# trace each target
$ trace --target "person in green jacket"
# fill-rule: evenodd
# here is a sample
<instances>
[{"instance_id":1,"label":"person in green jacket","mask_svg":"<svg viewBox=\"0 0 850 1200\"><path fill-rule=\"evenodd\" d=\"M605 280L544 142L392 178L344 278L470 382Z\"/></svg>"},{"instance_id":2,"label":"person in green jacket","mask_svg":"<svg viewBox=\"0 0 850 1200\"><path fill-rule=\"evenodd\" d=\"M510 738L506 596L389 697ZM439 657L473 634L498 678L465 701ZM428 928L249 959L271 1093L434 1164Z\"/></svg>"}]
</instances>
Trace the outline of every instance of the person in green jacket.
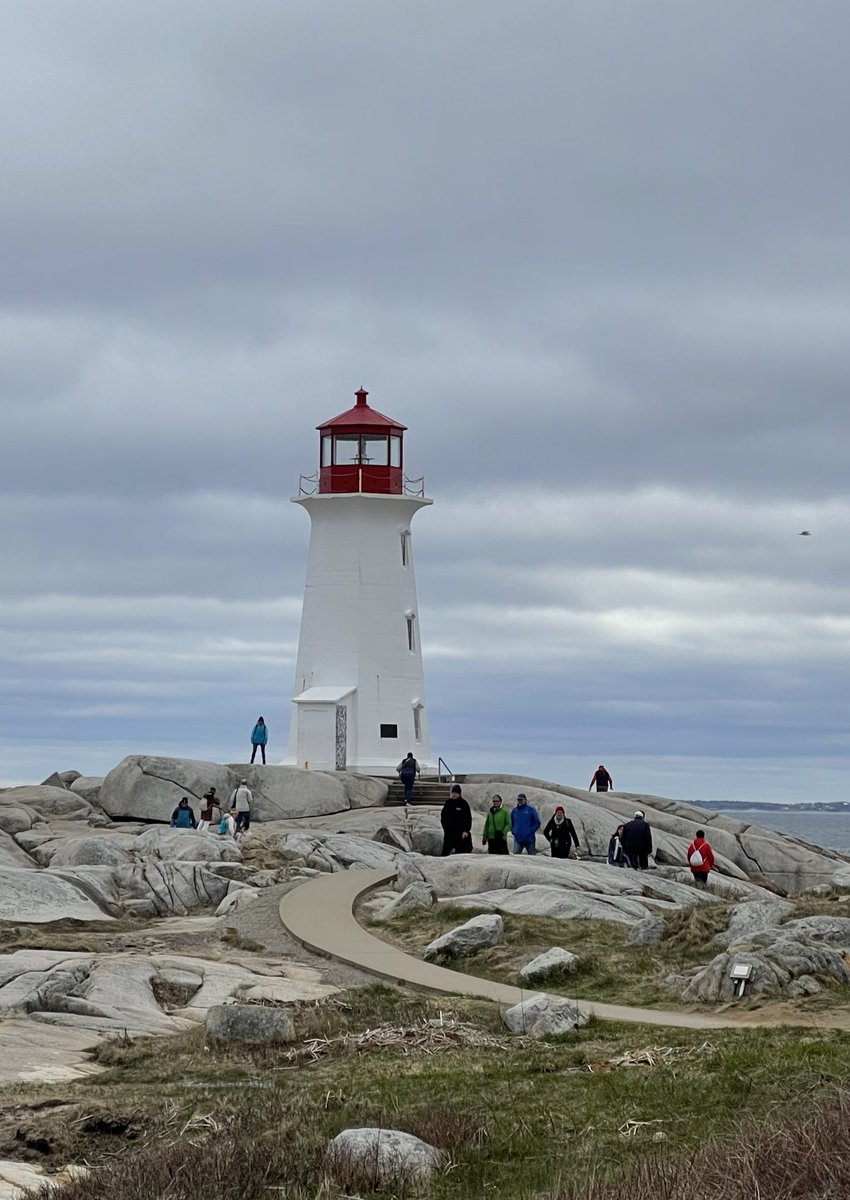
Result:
<instances>
[{"instance_id":1,"label":"person in green jacket","mask_svg":"<svg viewBox=\"0 0 850 1200\"><path fill-rule=\"evenodd\" d=\"M488 847L488 853L495 854L509 854L507 835L510 828L510 814L502 806L502 797L496 793L492 798L490 808L485 819L483 841Z\"/></svg>"}]
</instances>

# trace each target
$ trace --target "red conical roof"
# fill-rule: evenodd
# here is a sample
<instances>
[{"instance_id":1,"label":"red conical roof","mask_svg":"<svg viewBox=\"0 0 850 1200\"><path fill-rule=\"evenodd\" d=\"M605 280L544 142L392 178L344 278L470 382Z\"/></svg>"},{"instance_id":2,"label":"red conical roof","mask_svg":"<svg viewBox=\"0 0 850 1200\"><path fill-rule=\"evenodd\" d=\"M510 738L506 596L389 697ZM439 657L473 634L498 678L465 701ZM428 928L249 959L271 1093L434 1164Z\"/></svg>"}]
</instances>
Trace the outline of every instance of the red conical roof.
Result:
<instances>
[{"instance_id":1,"label":"red conical roof","mask_svg":"<svg viewBox=\"0 0 850 1200\"><path fill-rule=\"evenodd\" d=\"M407 427L387 416L370 407L367 402L368 393L361 387L355 394L357 399L353 407L333 418L324 422L316 427L320 431L345 427L374 427L387 429L391 428L404 431Z\"/></svg>"}]
</instances>

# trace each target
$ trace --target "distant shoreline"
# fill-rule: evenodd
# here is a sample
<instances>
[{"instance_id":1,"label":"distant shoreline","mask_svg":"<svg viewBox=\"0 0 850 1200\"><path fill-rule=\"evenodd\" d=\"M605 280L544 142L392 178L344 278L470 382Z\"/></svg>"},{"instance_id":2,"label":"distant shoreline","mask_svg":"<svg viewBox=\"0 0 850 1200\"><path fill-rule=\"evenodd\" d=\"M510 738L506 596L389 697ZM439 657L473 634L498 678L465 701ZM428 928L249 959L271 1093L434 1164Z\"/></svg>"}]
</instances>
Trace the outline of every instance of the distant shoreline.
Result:
<instances>
[{"instance_id":1,"label":"distant shoreline","mask_svg":"<svg viewBox=\"0 0 850 1200\"><path fill-rule=\"evenodd\" d=\"M714 804L715 811L733 811L798 812L846 813L850 816L850 802L819 802L794 804L790 803L760 802L729 802Z\"/></svg>"}]
</instances>

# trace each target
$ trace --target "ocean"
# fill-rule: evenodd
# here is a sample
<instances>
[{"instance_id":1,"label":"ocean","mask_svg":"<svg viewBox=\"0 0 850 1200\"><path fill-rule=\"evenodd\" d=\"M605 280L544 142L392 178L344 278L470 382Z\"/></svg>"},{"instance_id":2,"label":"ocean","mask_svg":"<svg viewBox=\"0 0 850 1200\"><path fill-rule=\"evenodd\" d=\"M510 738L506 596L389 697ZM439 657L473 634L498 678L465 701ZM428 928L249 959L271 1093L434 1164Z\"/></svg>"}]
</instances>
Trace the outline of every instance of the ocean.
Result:
<instances>
[{"instance_id":1,"label":"ocean","mask_svg":"<svg viewBox=\"0 0 850 1200\"><path fill-rule=\"evenodd\" d=\"M757 811L729 810L723 814L749 824L756 825L795 837L812 844L850 854L850 813L795 811Z\"/></svg>"}]
</instances>

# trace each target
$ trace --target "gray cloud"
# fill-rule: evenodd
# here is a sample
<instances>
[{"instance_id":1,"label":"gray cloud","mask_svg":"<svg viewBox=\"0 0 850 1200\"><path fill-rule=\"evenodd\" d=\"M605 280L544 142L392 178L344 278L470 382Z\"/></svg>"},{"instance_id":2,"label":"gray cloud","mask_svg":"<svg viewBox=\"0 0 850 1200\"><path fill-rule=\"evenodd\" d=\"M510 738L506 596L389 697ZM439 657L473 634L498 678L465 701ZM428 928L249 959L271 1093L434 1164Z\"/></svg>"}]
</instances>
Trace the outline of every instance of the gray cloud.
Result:
<instances>
[{"instance_id":1,"label":"gray cloud","mask_svg":"<svg viewBox=\"0 0 850 1200\"><path fill-rule=\"evenodd\" d=\"M747 4L513 3L324 5L249 0L237 9L194 1L116 6L13 1L5 14L0 229L0 779L32 778L59 765L101 770L126 751L158 749L233 758L262 707L282 753L309 528L289 499L317 456L316 424L346 406L361 381L377 406L410 425L407 462L438 502L414 526L433 744L458 770L498 766L582 782L584 761L618 759L643 788L726 793L833 784L845 755L848 581L846 467L850 270L843 125L849 92L844 59L850 16L838 2Z\"/></svg>"}]
</instances>

